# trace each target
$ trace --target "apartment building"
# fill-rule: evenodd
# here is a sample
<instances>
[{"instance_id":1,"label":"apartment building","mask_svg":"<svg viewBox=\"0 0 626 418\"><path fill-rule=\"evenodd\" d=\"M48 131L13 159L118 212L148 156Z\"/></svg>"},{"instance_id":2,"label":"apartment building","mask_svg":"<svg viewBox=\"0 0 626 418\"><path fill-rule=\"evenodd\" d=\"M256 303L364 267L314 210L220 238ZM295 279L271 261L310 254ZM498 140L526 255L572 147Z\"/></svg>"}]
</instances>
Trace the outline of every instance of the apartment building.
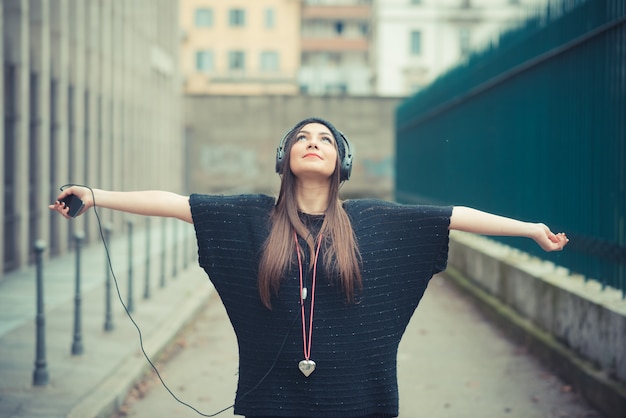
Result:
<instances>
[{"instance_id":1,"label":"apartment building","mask_svg":"<svg viewBox=\"0 0 626 418\"><path fill-rule=\"evenodd\" d=\"M550 0L258 0L247 2L239 0L181 0L181 23L182 29L181 58L185 92L189 94L234 94L239 95L288 94L372 96L402 97L411 95L431 82L438 76L467 57L471 51L497 41L499 33L527 17L531 13L536 13Z\"/></svg>"},{"instance_id":2,"label":"apartment building","mask_svg":"<svg viewBox=\"0 0 626 418\"><path fill-rule=\"evenodd\" d=\"M375 2L376 28L375 46L376 52L376 96L409 96L432 82L436 77L455 65L459 64L472 50L486 46L490 42L497 42L499 33L524 19L528 14L537 12L549 0L380 0Z\"/></svg>"},{"instance_id":3,"label":"apartment building","mask_svg":"<svg viewBox=\"0 0 626 418\"><path fill-rule=\"evenodd\" d=\"M329 94L369 95L373 93L373 80L374 64L371 52L372 0L258 0L247 2L236 0L181 0L180 18L182 31L181 56L184 92L188 94L224 94L228 95L299 94L323 95Z\"/></svg>"},{"instance_id":4,"label":"apartment building","mask_svg":"<svg viewBox=\"0 0 626 418\"><path fill-rule=\"evenodd\" d=\"M297 77L300 66L300 30L301 0L256 0L252 1L232 0L180 0L181 52L181 69L183 77L183 91L187 94L241 95L293 95L299 91Z\"/></svg>"},{"instance_id":5,"label":"apartment building","mask_svg":"<svg viewBox=\"0 0 626 418\"><path fill-rule=\"evenodd\" d=\"M349 95L353 96L374 95L375 68L372 44L374 29L373 0L304 0L302 7L301 55L302 61L298 79L301 93L315 95Z\"/></svg>"}]
</instances>

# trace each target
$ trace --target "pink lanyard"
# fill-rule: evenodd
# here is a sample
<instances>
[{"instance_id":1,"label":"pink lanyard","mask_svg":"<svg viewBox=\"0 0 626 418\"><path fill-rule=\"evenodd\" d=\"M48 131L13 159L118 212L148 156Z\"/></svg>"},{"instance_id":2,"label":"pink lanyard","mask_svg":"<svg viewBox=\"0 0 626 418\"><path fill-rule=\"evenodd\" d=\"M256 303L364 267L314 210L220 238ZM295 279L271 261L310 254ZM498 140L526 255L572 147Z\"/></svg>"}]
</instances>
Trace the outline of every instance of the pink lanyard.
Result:
<instances>
[{"instance_id":1,"label":"pink lanyard","mask_svg":"<svg viewBox=\"0 0 626 418\"><path fill-rule=\"evenodd\" d=\"M314 311L315 294L316 284L316 277L317 263L322 240L322 234L319 234L319 237L314 259L313 268L310 311L308 339L306 333L306 326L304 302L306 289L303 283L303 268L300 251L300 247L297 238L297 234L294 230L294 237L296 245L299 267L300 294L301 312L302 324L303 346L304 355L306 363L310 361L311 348ZM303 371L307 377L309 376ZM313 369L315 367L313 362ZM313 371L312 369L309 374Z\"/></svg>"}]
</instances>

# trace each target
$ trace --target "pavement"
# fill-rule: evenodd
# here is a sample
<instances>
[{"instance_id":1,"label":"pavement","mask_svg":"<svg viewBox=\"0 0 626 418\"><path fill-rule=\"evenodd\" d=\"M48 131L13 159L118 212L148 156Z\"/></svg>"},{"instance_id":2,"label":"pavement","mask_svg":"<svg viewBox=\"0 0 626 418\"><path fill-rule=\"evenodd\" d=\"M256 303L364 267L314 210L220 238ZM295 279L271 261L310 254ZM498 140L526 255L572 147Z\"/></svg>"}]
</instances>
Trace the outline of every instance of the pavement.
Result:
<instances>
[{"instance_id":1,"label":"pavement","mask_svg":"<svg viewBox=\"0 0 626 418\"><path fill-rule=\"evenodd\" d=\"M399 349L398 360L398 374L401 418L600 418L600 414L592 409L572 390L571 386L554 376L523 348L514 344L504 337L500 330L493 326L446 275L437 275L431 282L422 301L408 327ZM212 296L193 321L176 337L159 368L162 377L177 398L190 406L179 403L169 394L155 375L151 374L134 386L118 414L110 418L143 418L164 417L193 418L201 415L211 416L232 405L237 381L237 344L217 294ZM222 412L219 417L234 417L231 407Z\"/></svg>"},{"instance_id":2,"label":"pavement","mask_svg":"<svg viewBox=\"0 0 626 418\"><path fill-rule=\"evenodd\" d=\"M45 358L38 364L48 375L47 385L33 386L33 374L36 368L36 272L34 267L5 275L0 283L0 418L28 418L195 417L199 413L177 402L160 383L140 349L141 343L174 394L207 416L232 405L236 383L237 355L235 338L222 306L203 271L197 266L195 243L192 226L173 221L164 223L152 222L151 228L135 229L130 257L128 240L122 232L111 240L110 254L122 301L128 304L128 278L132 269L133 320L141 329L141 336L124 310L113 287L111 331L105 331L107 263L102 243L95 243L81 250L80 325L75 328L75 275L76 252L44 262L43 274L45 302ZM598 418L602 416L521 348L506 339L443 274L433 279L403 339L398 356L401 417L507 417L520 418L547 417ZM145 277L150 279L150 296L144 299ZM82 346L82 354L72 354L72 347ZM219 416L233 416L231 408ZM167 241L165 256L160 245Z\"/></svg>"},{"instance_id":3,"label":"pavement","mask_svg":"<svg viewBox=\"0 0 626 418\"><path fill-rule=\"evenodd\" d=\"M0 283L0 418L83 418L108 416L115 412L136 380L142 377L150 366L141 351L139 333L123 308L115 287L111 286L111 320L107 322L106 293L107 266L104 246L100 241L80 249L80 326L75 326L76 276L76 251L44 262L42 270L45 314L45 354L36 367L36 270L34 266L4 275ZM132 289L132 316L141 331L141 340L149 357L153 359L168 345L179 330L193 318L213 291L205 273L197 265L197 249L192 226L178 221L157 219L147 228L134 228L132 243L132 263L129 263L129 245L126 230L112 235L109 246L111 263L117 280L121 297L125 304L129 304L129 289ZM47 385L33 385L35 368L48 376ZM149 278L149 298L145 299L145 277ZM72 354L72 350L82 348L82 354ZM113 330L105 331L105 323L112 326ZM132 287L128 285L132 267Z\"/></svg>"}]
</instances>

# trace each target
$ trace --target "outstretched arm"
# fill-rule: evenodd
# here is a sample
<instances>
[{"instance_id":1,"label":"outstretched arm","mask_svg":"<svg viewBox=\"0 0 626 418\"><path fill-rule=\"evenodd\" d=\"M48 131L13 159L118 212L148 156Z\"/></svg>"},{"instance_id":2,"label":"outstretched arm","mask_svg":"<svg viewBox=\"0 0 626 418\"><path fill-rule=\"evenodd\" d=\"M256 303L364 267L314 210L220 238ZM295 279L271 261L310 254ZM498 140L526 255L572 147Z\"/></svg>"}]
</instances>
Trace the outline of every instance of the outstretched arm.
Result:
<instances>
[{"instance_id":1,"label":"outstretched arm","mask_svg":"<svg viewBox=\"0 0 626 418\"><path fill-rule=\"evenodd\" d=\"M148 216L173 217L191 223L193 223L188 197L165 191L148 191L118 192L93 189L93 195L90 189L78 186L71 186L60 193L55 203L49 206L50 210L55 210L67 218L68 209L60 201L67 196L73 194L83 200L85 205L80 214L94 206L94 198L96 206L130 213Z\"/></svg>"},{"instance_id":2,"label":"outstretched arm","mask_svg":"<svg viewBox=\"0 0 626 418\"><path fill-rule=\"evenodd\" d=\"M569 240L564 233L555 234L545 225L541 223L531 223L496 215L470 208L461 206L454 206L450 222L450 230L457 230L485 235L502 236L518 236L530 238L536 241L539 246L546 251L557 251L562 250Z\"/></svg>"}]
</instances>

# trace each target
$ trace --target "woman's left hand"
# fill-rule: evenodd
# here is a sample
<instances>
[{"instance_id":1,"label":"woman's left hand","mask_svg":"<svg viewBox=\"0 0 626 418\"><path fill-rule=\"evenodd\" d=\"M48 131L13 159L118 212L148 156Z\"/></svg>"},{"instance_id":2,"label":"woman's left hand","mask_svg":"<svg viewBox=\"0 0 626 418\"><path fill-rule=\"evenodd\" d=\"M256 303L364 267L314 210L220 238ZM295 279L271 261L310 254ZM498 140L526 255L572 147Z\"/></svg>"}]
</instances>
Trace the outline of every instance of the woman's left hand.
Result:
<instances>
[{"instance_id":1,"label":"woman's left hand","mask_svg":"<svg viewBox=\"0 0 626 418\"><path fill-rule=\"evenodd\" d=\"M559 233L555 234L544 224L540 223L535 225L537 225L538 229L537 233L532 237L537 243L540 247L546 251L561 251L569 241L565 233Z\"/></svg>"}]
</instances>

